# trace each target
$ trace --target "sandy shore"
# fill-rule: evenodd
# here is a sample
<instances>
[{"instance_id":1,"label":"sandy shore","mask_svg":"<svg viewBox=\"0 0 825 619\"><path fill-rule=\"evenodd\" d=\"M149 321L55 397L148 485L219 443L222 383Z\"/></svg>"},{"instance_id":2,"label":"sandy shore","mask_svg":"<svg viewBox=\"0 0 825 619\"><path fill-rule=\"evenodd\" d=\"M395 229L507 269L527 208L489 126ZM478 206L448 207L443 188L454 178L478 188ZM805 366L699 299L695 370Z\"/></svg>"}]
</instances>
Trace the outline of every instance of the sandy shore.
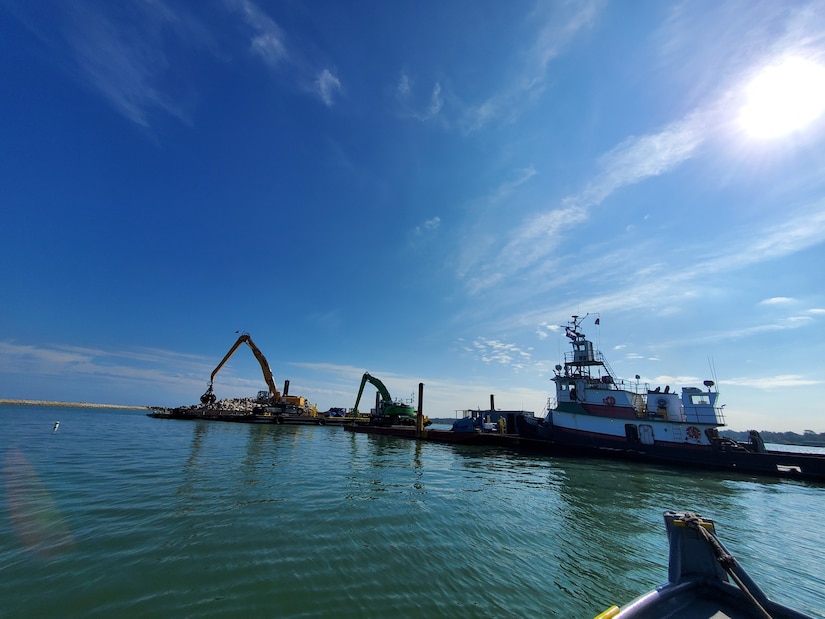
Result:
<instances>
[{"instance_id":1,"label":"sandy shore","mask_svg":"<svg viewBox=\"0 0 825 619\"><path fill-rule=\"evenodd\" d=\"M0 398L0 405L29 405L38 406L61 407L103 408L108 409L127 409L131 410L140 409L148 409L148 406L134 406L110 404L106 404L82 402L65 402L51 401L29 400L5 399Z\"/></svg>"}]
</instances>

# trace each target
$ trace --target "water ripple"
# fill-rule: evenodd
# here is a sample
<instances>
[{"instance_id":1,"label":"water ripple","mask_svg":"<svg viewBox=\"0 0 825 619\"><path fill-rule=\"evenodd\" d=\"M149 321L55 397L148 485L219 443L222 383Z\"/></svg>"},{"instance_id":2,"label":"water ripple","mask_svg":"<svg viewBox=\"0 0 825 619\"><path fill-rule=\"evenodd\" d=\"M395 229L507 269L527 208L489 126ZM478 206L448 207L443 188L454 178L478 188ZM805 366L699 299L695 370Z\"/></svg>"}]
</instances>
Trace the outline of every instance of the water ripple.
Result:
<instances>
[{"instance_id":1,"label":"water ripple","mask_svg":"<svg viewBox=\"0 0 825 619\"><path fill-rule=\"evenodd\" d=\"M0 435L12 437L0 450L4 479L4 498L0 534L0 599L4 600L3 616L160 617L456 617L593 616L611 604L627 601L666 579L666 542L660 513L667 509L691 509L716 519L723 540L769 594L822 617L825 551L816 534L825 499L821 486L667 470L612 462L527 456L504 450L429 444L343 432L342 428L240 425L152 420L138 413L62 409L60 432L51 434L54 411L0 407Z\"/></svg>"}]
</instances>

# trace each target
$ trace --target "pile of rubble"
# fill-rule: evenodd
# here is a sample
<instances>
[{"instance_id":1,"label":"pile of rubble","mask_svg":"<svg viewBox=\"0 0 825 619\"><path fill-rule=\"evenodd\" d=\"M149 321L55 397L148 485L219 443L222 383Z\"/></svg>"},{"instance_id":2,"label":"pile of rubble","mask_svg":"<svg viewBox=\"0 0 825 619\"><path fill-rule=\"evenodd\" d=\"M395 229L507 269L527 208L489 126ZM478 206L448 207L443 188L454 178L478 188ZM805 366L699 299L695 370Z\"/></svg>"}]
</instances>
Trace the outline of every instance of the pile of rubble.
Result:
<instances>
[{"instance_id":1,"label":"pile of rubble","mask_svg":"<svg viewBox=\"0 0 825 619\"><path fill-rule=\"evenodd\" d=\"M248 398L223 398L210 405L199 404L177 407L179 411L194 410L203 410L205 409L217 411L227 411L252 413L255 408L260 406L256 399L247 397Z\"/></svg>"},{"instance_id":2,"label":"pile of rubble","mask_svg":"<svg viewBox=\"0 0 825 619\"><path fill-rule=\"evenodd\" d=\"M220 410L230 410L237 411L252 412L254 408L262 406L255 400L257 399L248 397L246 398L226 398L218 400L211 408L214 408Z\"/></svg>"}]
</instances>

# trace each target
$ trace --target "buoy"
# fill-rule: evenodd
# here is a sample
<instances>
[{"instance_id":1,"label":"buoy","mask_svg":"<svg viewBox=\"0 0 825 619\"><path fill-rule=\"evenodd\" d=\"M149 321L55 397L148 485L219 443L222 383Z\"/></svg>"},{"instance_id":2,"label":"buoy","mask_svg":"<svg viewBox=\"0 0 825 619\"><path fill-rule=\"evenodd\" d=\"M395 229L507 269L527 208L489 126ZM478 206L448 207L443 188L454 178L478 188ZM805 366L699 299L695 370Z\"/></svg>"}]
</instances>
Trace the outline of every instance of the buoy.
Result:
<instances>
[{"instance_id":1,"label":"buoy","mask_svg":"<svg viewBox=\"0 0 825 619\"><path fill-rule=\"evenodd\" d=\"M57 431L60 424L60 422L58 421L56 421L53 427L53 432L55 432Z\"/></svg>"}]
</instances>

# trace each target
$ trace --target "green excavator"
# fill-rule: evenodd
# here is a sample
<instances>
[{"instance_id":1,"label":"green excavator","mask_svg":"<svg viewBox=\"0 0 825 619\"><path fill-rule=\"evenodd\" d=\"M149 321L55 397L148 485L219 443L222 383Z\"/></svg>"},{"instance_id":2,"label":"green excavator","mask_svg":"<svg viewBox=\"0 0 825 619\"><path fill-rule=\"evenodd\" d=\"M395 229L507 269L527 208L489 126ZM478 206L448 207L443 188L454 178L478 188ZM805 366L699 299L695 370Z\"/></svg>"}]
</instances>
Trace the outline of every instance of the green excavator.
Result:
<instances>
[{"instance_id":1,"label":"green excavator","mask_svg":"<svg viewBox=\"0 0 825 619\"><path fill-rule=\"evenodd\" d=\"M362 378L355 405L352 412L353 417L359 417L358 406L365 386L367 382L375 386L380 397L374 412L371 416L371 424L386 426L397 425L415 426L416 421L416 411L411 405L404 403L399 400L393 400L384 384L377 378L365 372Z\"/></svg>"}]
</instances>

